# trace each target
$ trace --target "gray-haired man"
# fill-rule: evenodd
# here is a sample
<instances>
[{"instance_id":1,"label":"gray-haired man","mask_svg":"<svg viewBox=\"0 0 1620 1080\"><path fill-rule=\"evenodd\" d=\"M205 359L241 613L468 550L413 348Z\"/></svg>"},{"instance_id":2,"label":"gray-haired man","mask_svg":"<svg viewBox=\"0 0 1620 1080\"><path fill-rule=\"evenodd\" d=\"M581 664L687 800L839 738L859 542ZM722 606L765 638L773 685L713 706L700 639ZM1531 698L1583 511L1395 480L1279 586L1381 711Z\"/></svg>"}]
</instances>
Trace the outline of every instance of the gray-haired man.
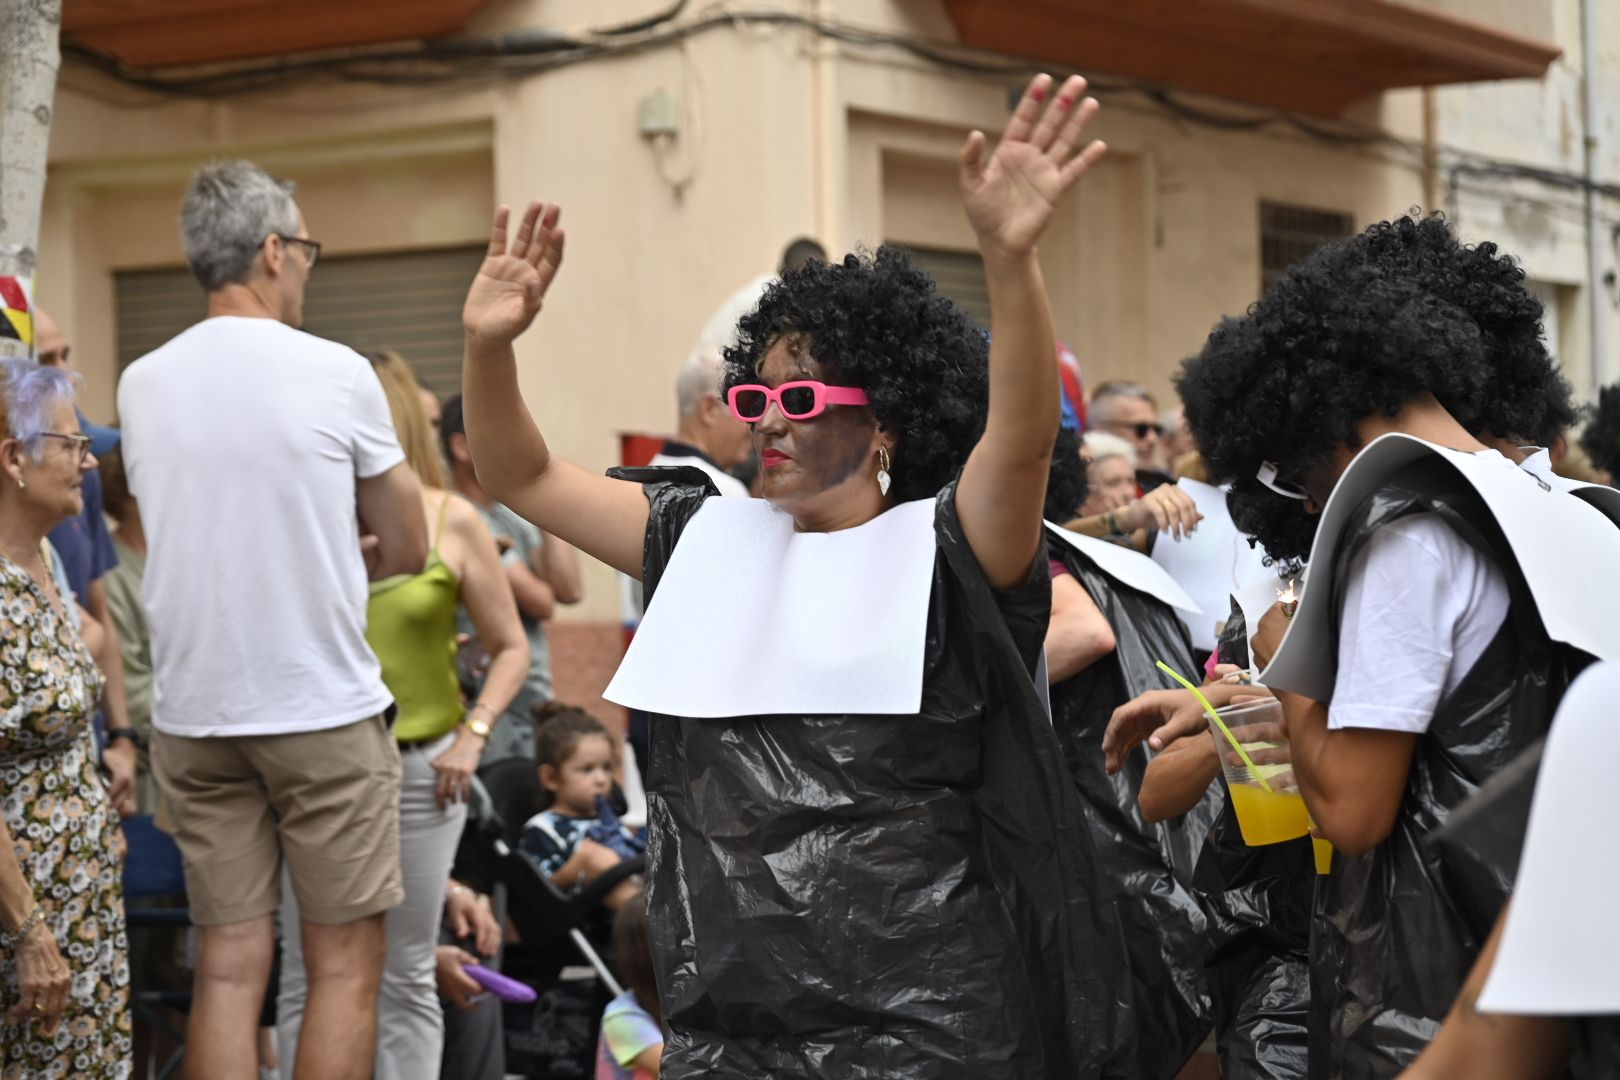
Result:
<instances>
[{"instance_id":1,"label":"gray-haired man","mask_svg":"<svg viewBox=\"0 0 1620 1080\"><path fill-rule=\"evenodd\" d=\"M129 486L141 505L150 548L142 593L152 637L154 761L173 831L185 857L188 899L200 942L187 1053L191 1076L257 1078L257 1020L272 961L274 913L280 902L283 866L298 901L307 964L309 999L294 1076L356 1080L372 1076L378 987L385 949L383 913L402 899L398 846L400 760L385 719L392 702L364 636L368 577L421 572L428 547L417 479L405 463L381 387L368 362L352 350L301 332L304 290L319 253L288 186L246 161L199 169L181 205L182 242L193 273L208 292L208 318L131 365L118 388Z\"/></svg>"}]
</instances>

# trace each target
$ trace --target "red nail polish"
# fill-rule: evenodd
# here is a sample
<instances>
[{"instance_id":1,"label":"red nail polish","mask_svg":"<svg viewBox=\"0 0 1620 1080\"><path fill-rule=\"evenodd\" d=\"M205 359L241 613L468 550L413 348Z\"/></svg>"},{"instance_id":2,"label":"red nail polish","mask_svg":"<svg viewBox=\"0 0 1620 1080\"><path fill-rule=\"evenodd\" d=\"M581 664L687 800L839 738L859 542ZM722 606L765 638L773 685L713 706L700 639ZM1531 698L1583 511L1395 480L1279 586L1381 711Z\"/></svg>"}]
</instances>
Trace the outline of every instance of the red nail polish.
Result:
<instances>
[{"instance_id":1,"label":"red nail polish","mask_svg":"<svg viewBox=\"0 0 1620 1080\"><path fill-rule=\"evenodd\" d=\"M1058 99L1057 104L1059 108L1066 109L1072 105L1072 99L1060 96Z\"/></svg>"},{"instance_id":2,"label":"red nail polish","mask_svg":"<svg viewBox=\"0 0 1620 1080\"><path fill-rule=\"evenodd\" d=\"M1041 86L1035 86L1030 91L1030 95L1035 101L1040 102L1044 100L1047 92L1045 87Z\"/></svg>"}]
</instances>

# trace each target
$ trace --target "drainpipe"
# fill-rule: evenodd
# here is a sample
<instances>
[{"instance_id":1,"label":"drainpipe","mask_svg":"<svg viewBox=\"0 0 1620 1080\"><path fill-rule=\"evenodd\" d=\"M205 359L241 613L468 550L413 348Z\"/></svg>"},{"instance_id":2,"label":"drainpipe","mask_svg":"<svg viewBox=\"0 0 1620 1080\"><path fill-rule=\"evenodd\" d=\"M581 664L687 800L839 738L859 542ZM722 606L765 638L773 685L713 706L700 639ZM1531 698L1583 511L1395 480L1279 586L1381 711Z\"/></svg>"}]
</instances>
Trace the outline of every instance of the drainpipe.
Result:
<instances>
[{"instance_id":1,"label":"drainpipe","mask_svg":"<svg viewBox=\"0 0 1620 1080\"><path fill-rule=\"evenodd\" d=\"M1433 87L1425 86L1422 90L1422 133L1423 137L1422 160L1423 211L1427 214L1433 214L1439 207L1438 185L1439 175L1438 144L1438 107L1436 91Z\"/></svg>"},{"instance_id":2,"label":"drainpipe","mask_svg":"<svg viewBox=\"0 0 1620 1080\"><path fill-rule=\"evenodd\" d=\"M1605 339L1605 289L1602 270L1602 233L1597 185L1599 130L1597 71L1598 38L1596 23L1596 0L1581 0L1581 27L1583 66L1583 106L1584 156L1583 167L1587 254L1587 282L1591 368L1594 386L1603 386L1614 380L1615 374Z\"/></svg>"}]
</instances>

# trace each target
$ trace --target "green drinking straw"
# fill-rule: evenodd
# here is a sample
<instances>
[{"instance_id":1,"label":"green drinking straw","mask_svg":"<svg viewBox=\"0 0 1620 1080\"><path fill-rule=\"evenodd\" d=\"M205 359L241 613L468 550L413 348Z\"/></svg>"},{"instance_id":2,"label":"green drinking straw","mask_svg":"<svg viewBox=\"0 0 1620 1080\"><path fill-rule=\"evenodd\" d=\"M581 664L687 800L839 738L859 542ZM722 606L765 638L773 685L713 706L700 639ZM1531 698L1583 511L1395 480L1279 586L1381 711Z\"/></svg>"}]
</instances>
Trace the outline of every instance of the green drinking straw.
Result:
<instances>
[{"instance_id":1,"label":"green drinking straw","mask_svg":"<svg viewBox=\"0 0 1620 1080\"><path fill-rule=\"evenodd\" d=\"M1199 688L1160 659L1156 665L1193 694L1257 780L1267 793L1275 792L1231 731Z\"/></svg>"}]
</instances>

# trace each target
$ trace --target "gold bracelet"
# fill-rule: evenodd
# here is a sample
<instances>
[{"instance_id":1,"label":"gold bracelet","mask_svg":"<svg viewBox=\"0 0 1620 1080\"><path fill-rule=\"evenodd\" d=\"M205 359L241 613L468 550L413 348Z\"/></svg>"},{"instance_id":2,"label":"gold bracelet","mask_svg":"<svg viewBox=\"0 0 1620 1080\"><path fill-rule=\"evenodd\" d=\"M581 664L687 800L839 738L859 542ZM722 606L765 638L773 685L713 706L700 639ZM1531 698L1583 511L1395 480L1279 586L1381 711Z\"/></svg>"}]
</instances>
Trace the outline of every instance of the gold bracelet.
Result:
<instances>
[{"instance_id":1,"label":"gold bracelet","mask_svg":"<svg viewBox=\"0 0 1620 1080\"><path fill-rule=\"evenodd\" d=\"M35 907L11 934L0 934L0 944L9 949L20 943L43 919L45 912L43 903L36 903Z\"/></svg>"}]
</instances>

